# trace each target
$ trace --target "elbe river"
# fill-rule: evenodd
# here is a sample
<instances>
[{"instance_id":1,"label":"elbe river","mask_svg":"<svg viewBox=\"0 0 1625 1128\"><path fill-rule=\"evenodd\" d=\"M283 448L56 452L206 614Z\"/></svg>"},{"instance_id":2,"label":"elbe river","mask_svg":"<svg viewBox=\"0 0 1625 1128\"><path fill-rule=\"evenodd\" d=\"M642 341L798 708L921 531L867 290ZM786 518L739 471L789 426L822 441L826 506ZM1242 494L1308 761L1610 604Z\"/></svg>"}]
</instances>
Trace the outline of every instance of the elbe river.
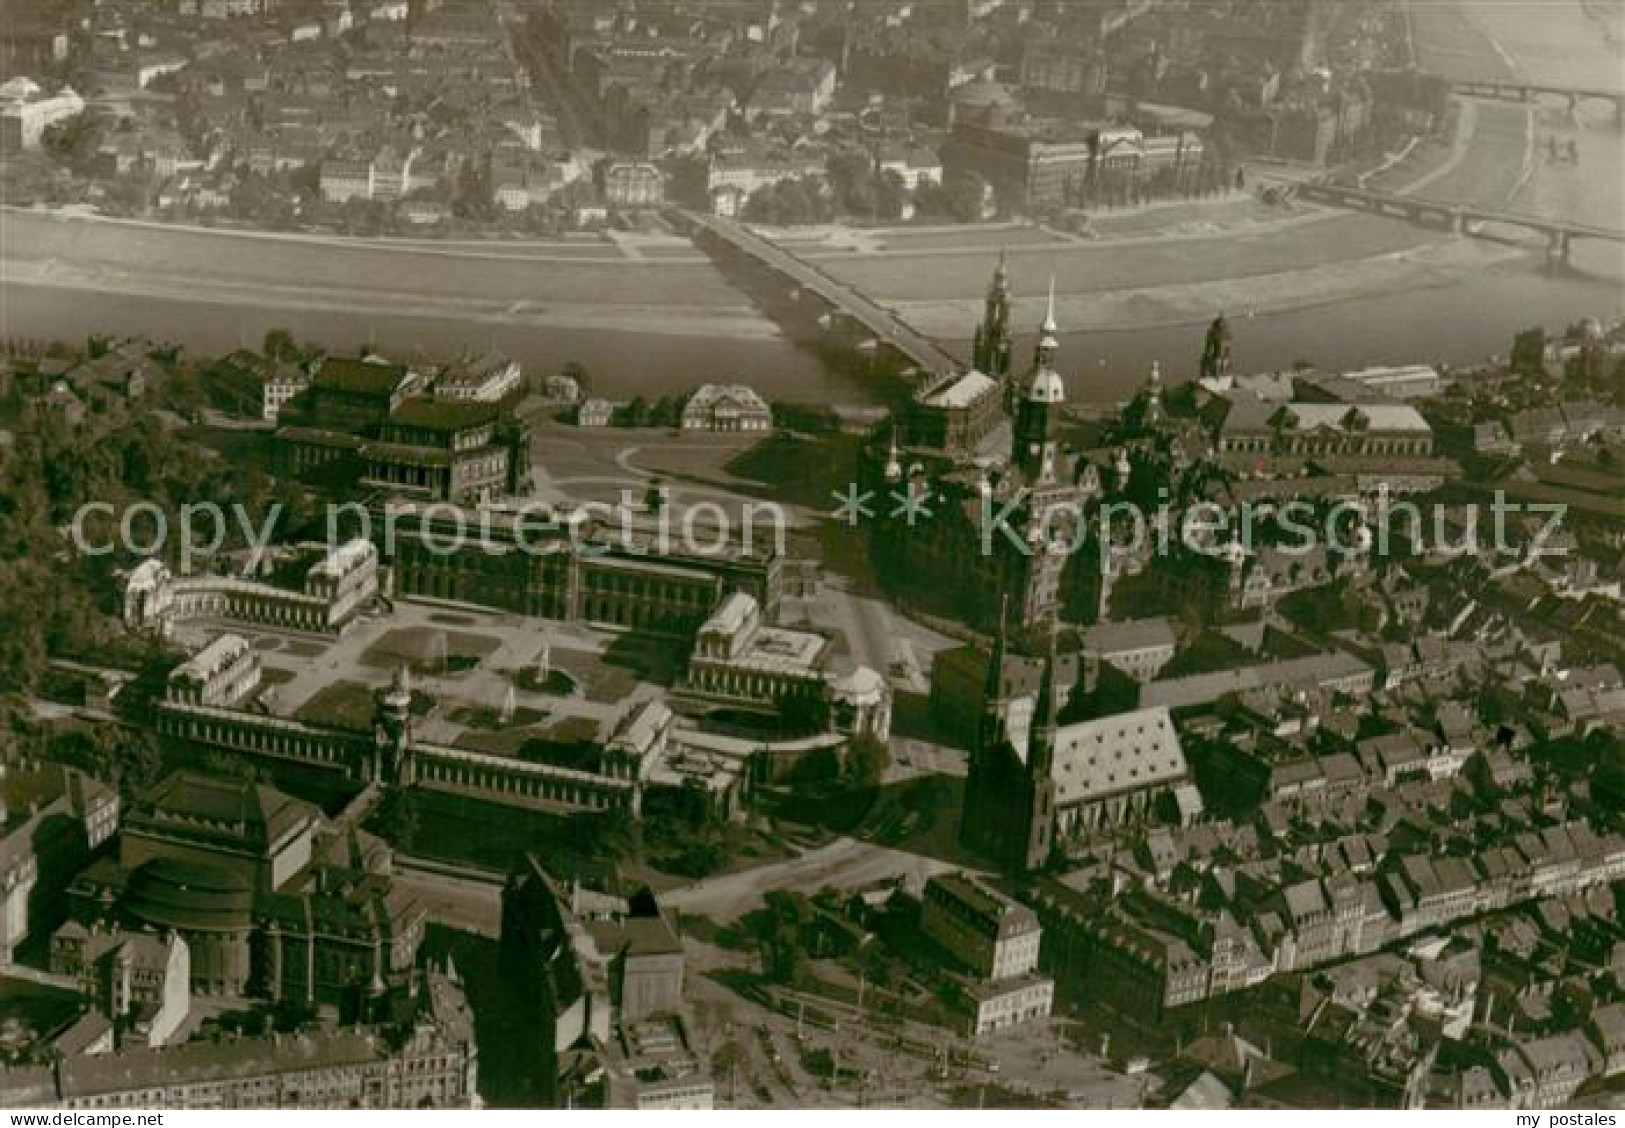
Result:
<instances>
[{"instance_id":1,"label":"elbe river","mask_svg":"<svg viewBox=\"0 0 1625 1128\"><path fill-rule=\"evenodd\" d=\"M797 402L872 402L877 390L863 375L824 364L814 350L774 334L623 332L611 328L537 327L447 313L339 312L296 303L289 307L212 301L206 287L186 296L43 287L20 279L0 285L0 335L72 339L93 332L144 334L209 352L256 344L267 329L279 325L333 349L352 349L371 339L387 354L449 358L467 348L497 347L542 372L574 359L590 368L599 394L622 398L685 390L702 381L741 380L776 398ZM1549 270L1539 247L1484 270L1385 293L1277 312L1226 311L1234 326L1236 363L1243 371L1282 368L1302 359L1327 369L1410 362L1471 363L1507 349L1514 331L1538 323L1555 330L1586 315L1608 320L1625 313L1625 245L1580 241L1568 264ZM1625 19L1604 0L1412 0L1417 56L1430 68L1459 78L1500 78L1625 90ZM1572 119L1559 104L1533 108L1532 136L1575 139L1583 172L1547 172L1537 154L1532 175L1506 208L1625 230L1625 131L1605 104L1589 103ZM1156 358L1174 379L1190 375L1206 324L1196 320L1184 325L1066 334L1062 356L1073 399L1110 403L1130 393Z\"/></svg>"}]
</instances>

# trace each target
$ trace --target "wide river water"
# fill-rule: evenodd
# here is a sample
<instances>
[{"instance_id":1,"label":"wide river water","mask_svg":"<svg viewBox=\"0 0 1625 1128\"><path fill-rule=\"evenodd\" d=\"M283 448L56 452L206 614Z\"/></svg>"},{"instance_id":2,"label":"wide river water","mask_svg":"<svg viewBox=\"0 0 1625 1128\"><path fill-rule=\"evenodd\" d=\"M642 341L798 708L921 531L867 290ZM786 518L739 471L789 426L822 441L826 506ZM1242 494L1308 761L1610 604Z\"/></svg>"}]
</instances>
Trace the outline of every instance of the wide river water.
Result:
<instances>
[{"instance_id":1,"label":"wide river water","mask_svg":"<svg viewBox=\"0 0 1625 1128\"><path fill-rule=\"evenodd\" d=\"M97 331L181 340L196 351L218 351L256 342L273 325L339 350L374 340L386 351L448 357L468 347L497 346L543 372L571 359L587 364L601 394L655 396L709 380L746 380L772 397L800 401L857 402L874 399L875 389L858 374L833 370L807 348L767 332L747 337L528 326L449 313L335 312L296 302L287 307L210 301L207 291L182 297L71 290L18 282L0 286L0 335L73 338ZM1578 243L1570 264L1549 271L1539 251L1440 284L1279 312L1228 311L1235 326L1237 364L1246 369L1278 369L1301 359L1340 368L1411 361L1469 363L1506 350L1514 331L1536 323L1556 328L1586 315L1608 318L1625 313L1625 249L1614 243ZM1620 88L1625 48L1575 0L1473 0L1458 7L1414 0L1417 50L1425 65L1464 78L1496 77ZM1540 167L1511 202L1512 209L1625 229L1625 134L1604 107L1591 105L1570 121L1559 108L1537 109L1534 130L1577 140L1584 174ZM1205 325L1066 334L1062 346L1072 394L1076 400L1111 402L1128 394L1156 358L1176 377L1189 374Z\"/></svg>"}]
</instances>

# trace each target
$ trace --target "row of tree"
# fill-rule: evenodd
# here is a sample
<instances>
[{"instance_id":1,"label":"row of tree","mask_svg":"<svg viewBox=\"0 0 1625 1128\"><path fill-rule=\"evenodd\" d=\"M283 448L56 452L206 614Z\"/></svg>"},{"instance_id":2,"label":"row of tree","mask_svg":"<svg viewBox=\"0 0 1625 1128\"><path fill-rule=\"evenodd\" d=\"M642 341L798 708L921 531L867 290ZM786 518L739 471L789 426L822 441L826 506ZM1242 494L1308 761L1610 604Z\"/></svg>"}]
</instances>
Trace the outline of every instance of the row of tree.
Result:
<instances>
[{"instance_id":1,"label":"row of tree","mask_svg":"<svg viewBox=\"0 0 1625 1128\"><path fill-rule=\"evenodd\" d=\"M853 154L831 158L827 176L813 175L788 179L760 187L746 201L742 216L749 221L779 226L809 225L830 222L838 215L858 220L894 222L903 217L910 198L902 178L892 170L876 172L868 156ZM943 183L922 179L913 194L914 219L928 222L973 222L982 218L987 189L982 179L969 174L949 178Z\"/></svg>"}]
</instances>

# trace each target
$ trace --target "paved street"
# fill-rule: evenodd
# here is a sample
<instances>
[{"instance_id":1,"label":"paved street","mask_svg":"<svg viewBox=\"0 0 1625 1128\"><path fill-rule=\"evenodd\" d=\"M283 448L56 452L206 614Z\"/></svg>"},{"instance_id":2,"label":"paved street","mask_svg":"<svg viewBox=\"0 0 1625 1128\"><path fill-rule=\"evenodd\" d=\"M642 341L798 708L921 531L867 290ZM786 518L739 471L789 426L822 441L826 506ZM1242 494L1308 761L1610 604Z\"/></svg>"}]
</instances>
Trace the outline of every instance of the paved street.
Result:
<instances>
[{"instance_id":1,"label":"paved street","mask_svg":"<svg viewBox=\"0 0 1625 1128\"><path fill-rule=\"evenodd\" d=\"M900 875L911 888L919 888L932 875L952 868L945 862L843 837L832 843L787 860L710 879L662 895L662 904L690 914L706 915L723 922L735 919L760 906L767 890L797 890L809 894L827 885L851 889Z\"/></svg>"},{"instance_id":2,"label":"paved street","mask_svg":"<svg viewBox=\"0 0 1625 1128\"><path fill-rule=\"evenodd\" d=\"M925 672L930 668L930 654L956 643L895 612L882 600L857 593L845 577L829 575L807 610L807 618L812 623L840 630L848 640L852 659L889 677L897 689L922 695L930 690Z\"/></svg>"}]
</instances>

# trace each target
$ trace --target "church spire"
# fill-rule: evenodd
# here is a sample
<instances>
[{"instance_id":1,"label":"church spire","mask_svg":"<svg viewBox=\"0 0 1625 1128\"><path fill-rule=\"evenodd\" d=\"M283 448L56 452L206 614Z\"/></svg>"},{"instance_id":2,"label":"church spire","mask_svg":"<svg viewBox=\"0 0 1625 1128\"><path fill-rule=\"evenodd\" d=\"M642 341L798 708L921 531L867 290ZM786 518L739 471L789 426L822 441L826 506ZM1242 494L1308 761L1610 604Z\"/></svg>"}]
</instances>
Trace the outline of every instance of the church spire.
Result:
<instances>
[{"instance_id":1,"label":"church spire","mask_svg":"<svg viewBox=\"0 0 1625 1128\"><path fill-rule=\"evenodd\" d=\"M1048 649L1029 731L1028 756L1029 774L1046 776L1052 764L1054 748L1058 727L1059 701L1055 683L1057 666L1058 624L1052 618L1048 630Z\"/></svg>"},{"instance_id":2,"label":"church spire","mask_svg":"<svg viewBox=\"0 0 1625 1128\"><path fill-rule=\"evenodd\" d=\"M978 743L981 751L989 752L1006 738L1004 707L1005 703L1004 668L1006 663L1009 596L1006 591L1001 597L998 627L994 639L984 680L982 729Z\"/></svg>"},{"instance_id":3,"label":"church spire","mask_svg":"<svg viewBox=\"0 0 1625 1128\"><path fill-rule=\"evenodd\" d=\"M1059 343L1057 338L1058 328L1055 312L1055 280L1052 274L1049 285L1046 314L1039 331L1039 337L1035 351L1035 368L1040 372L1052 369L1059 349Z\"/></svg>"},{"instance_id":4,"label":"church spire","mask_svg":"<svg viewBox=\"0 0 1625 1128\"><path fill-rule=\"evenodd\" d=\"M1001 596L999 620L993 646L990 655L990 661L984 684L984 694L987 701L995 701L1003 698L1003 669L1007 652L1007 645L1009 602L1009 595L1007 591Z\"/></svg>"}]
</instances>

